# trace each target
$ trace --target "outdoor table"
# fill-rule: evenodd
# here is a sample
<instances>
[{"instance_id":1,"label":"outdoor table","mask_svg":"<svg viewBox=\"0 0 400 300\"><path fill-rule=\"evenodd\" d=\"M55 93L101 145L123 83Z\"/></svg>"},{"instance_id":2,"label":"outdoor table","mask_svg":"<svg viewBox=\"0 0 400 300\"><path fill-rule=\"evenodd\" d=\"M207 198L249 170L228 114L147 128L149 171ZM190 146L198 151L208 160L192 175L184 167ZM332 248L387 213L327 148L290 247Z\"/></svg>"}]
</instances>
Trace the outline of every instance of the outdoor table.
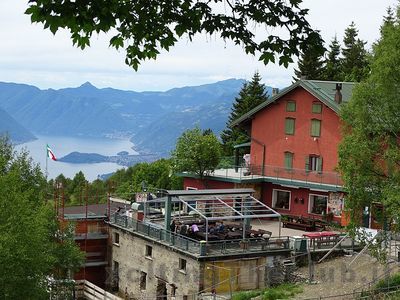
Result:
<instances>
[{"instance_id":1,"label":"outdoor table","mask_svg":"<svg viewBox=\"0 0 400 300\"><path fill-rule=\"evenodd\" d=\"M236 231L232 231L227 233L227 237L230 239L238 239L242 238L242 232Z\"/></svg>"},{"instance_id":2,"label":"outdoor table","mask_svg":"<svg viewBox=\"0 0 400 300\"><path fill-rule=\"evenodd\" d=\"M201 240L206 240L206 233L204 232L199 231L194 234L195 236L201 238ZM208 234L208 241L215 241L219 240L219 239L218 235L212 234Z\"/></svg>"},{"instance_id":3,"label":"outdoor table","mask_svg":"<svg viewBox=\"0 0 400 300\"><path fill-rule=\"evenodd\" d=\"M330 247L335 245L339 236L339 234L335 232L331 232L325 231L327 232L318 232L303 234L303 236L309 238L310 240L310 247L315 249L319 249L323 247Z\"/></svg>"}]
</instances>

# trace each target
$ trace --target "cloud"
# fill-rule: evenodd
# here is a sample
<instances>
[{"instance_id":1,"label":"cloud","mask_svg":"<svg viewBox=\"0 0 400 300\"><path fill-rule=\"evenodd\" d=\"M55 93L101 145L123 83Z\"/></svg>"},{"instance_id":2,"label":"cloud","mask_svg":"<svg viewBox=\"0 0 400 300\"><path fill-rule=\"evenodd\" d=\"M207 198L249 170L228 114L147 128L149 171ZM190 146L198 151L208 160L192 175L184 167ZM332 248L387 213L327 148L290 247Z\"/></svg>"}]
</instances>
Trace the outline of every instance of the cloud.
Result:
<instances>
[{"instance_id":1,"label":"cloud","mask_svg":"<svg viewBox=\"0 0 400 300\"><path fill-rule=\"evenodd\" d=\"M110 87L133 90L164 90L175 87L202 84L229 78L239 78L250 79L257 69L267 84L273 86L283 87L291 83L294 64L287 69L274 65L265 66L254 57L244 53L243 49L229 42L225 43L215 36L197 35L192 44L183 38L170 52L163 52L156 61L144 61L137 73L124 64L124 52L109 48L108 36L101 35L92 39L92 47L82 51L72 46L68 33L64 31L58 33L54 36L40 24L31 24L28 16L23 14L27 6L24 2L9 0L0 0L0 39L2 43L0 50L0 81L11 81L32 84L42 88L60 88L68 86L77 86L88 80L99 87ZM304 0L303 7L310 8L308 21L320 31L327 44L336 33L341 41L345 29L353 20L357 25L361 38L368 41L369 45L378 38L380 25L387 6L397 4L396 0L357 0L353 1L343 0ZM257 30L261 38L261 30Z\"/></svg>"}]
</instances>

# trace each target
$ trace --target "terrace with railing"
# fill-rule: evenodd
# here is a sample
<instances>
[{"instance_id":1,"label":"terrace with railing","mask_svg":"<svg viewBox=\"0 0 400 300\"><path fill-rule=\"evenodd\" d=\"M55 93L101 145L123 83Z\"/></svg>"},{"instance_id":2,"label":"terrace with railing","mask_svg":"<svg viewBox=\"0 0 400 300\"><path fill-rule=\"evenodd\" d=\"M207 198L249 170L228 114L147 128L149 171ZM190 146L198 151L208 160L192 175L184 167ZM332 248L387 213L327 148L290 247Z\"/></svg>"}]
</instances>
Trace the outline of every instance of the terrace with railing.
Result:
<instances>
[{"instance_id":1,"label":"terrace with railing","mask_svg":"<svg viewBox=\"0 0 400 300\"><path fill-rule=\"evenodd\" d=\"M179 234L166 230L159 225L154 223L139 221L122 214L116 213L111 216L109 223L117 227L153 240L160 243L180 250L197 257L201 257L227 255L240 255L259 252L285 252L289 251L289 237L265 237L211 241L201 241Z\"/></svg>"},{"instance_id":2,"label":"terrace with railing","mask_svg":"<svg viewBox=\"0 0 400 300\"><path fill-rule=\"evenodd\" d=\"M338 189L342 189L343 183L340 174L336 172L326 172L308 171L304 169L297 169L293 168L289 169L282 167L267 165L261 166L255 165L251 165L247 167L230 165L230 166L225 165L218 168L210 175L213 177L217 177L242 181L269 181L273 183L283 183L297 185L324 186L331 188L333 187Z\"/></svg>"}]
</instances>

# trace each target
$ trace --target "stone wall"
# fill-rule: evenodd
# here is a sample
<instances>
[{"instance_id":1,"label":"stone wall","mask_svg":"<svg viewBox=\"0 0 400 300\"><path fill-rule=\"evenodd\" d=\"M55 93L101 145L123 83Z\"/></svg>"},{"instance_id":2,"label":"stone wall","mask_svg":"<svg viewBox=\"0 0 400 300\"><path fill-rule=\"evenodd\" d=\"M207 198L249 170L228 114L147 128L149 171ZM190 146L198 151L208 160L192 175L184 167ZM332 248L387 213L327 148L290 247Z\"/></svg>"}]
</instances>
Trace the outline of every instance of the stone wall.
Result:
<instances>
[{"instance_id":1,"label":"stone wall","mask_svg":"<svg viewBox=\"0 0 400 300\"><path fill-rule=\"evenodd\" d=\"M274 256L256 256L243 253L233 257L210 257L199 259L194 256L177 251L170 247L116 227L110 227L110 234L114 242L116 232L120 235L118 244L112 243L112 252L110 266L114 267L116 262L118 266L118 286L120 295L128 299L180 299L184 300L197 299L198 293L210 293L215 292L219 295L237 291L263 288L271 284L268 272L273 268L275 260L282 261L286 254L278 254ZM151 247L151 256L146 254L146 247ZM143 284L143 276L144 272L146 276L145 288ZM185 261L185 267L181 264Z\"/></svg>"},{"instance_id":2,"label":"stone wall","mask_svg":"<svg viewBox=\"0 0 400 300\"><path fill-rule=\"evenodd\" d=\"M169 300L173 295L175 286L175 299L192 299L191 295L195 295L199 292L200 272L200 263L195 259L191 257L175 251L168 247L125 231L117 228L111 228L110 232L114 239L115 233L119 233L119 244L112 243L112 259L111 264L113 268L116 261L119 266L119 288L120 294L124 296L128 295L132 299L150 298L156 299L158 294L164 294L163 290L165 286ZM146 272L146 288L140 287L141 272ZM152 248L151 257L146 255L146 245ZM180 264L180 259L186 261L186 271L182 270L182 260Z\"/></svg>"}]
</instances>

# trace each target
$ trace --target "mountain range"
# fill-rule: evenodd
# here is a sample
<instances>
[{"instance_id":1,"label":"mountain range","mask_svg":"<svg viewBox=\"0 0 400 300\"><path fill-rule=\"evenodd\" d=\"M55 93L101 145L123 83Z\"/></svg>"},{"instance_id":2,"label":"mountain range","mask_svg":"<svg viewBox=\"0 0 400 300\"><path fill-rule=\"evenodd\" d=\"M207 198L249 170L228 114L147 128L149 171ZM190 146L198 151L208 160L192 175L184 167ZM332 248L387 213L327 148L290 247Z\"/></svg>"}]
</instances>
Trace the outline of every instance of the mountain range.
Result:
<instances>
[{"instance_id":1,"label":"mountain range","mask_svg":"<svg viewBox=\"0 0 400 300\"><path fill-rule=\"evenodd\" d=\"M37 134L48 135L92 137L129 137L135 145L135 149L140 153L155 153L166 156L174 146L177 138L185 130L197 125L204 129L210 128L217 134L224 128L234 99L242 87L245 81L240 79L229 79L215 83L189 87L176 88L163 92L141 92L127 91L110 88L98 88L87 82L76 88L52 89L42 90L34 86L22 84L0 82L0 132L11 132L11 139L18 139L20 143L34 138L33 132Z\"/></svg>"},{"instance_id":2,"label":"mountain range","mask_svg":"<svg viewBox=\"0 0 400 300\"><path fill-rule=\"evenodd\" d=\"M28 130L19 123L11 116L5 111L2 109L0 109L0 134L2 133L6 133L11 140L16 144L22 143L36 139L35 138L35 136Z\"/></svg>"}]
</instances>

